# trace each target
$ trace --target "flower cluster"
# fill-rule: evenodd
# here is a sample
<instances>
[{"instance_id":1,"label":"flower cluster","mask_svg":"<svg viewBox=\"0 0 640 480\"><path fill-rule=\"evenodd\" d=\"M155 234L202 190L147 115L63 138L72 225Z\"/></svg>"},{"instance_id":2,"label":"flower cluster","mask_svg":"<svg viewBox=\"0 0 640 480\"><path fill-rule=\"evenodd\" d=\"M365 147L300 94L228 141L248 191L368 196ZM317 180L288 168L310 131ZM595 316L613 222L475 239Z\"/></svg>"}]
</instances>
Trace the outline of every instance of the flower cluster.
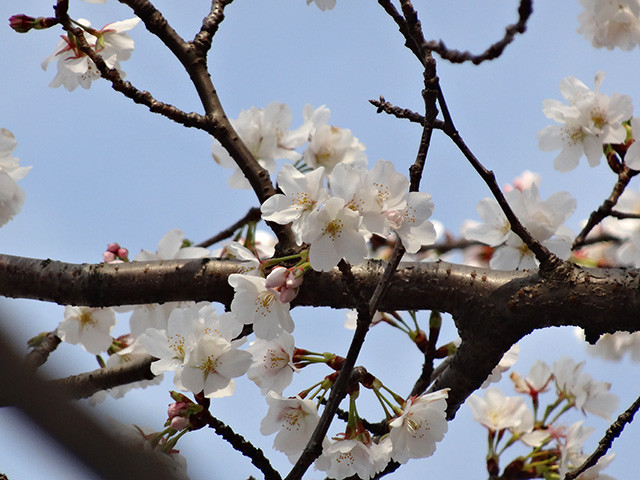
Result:
<instances>
[{"instance_id":1,"label":"flower cluster","mask_svg":"<svg viewBox=\"0 0 640 480\"><path fill-rule=\"evenodd\" d=\"M308 104L303 110L304 123L295 130L289 130L293 115L288 105L273 101L264 109L254 107L248 110L243 110L237 119L231 122L235 130L261 166L270 173L274 173L277 167L276 160L281 159L298 162L306 168L325 167L328 174L337 163L361 166L366 166L367 162L364 145L359 142L348 129L342 129L328 124L330 110L323 106L315 110ZM250 186L244 175L227 151L216 141L212 147L212 156L217 163L226 168L235 169L229 180L229 185L233 188L249 188ZM294 150L308 142L308 146L302 154Z\"/></svg>"},{"instance_id":2,"label":"flower cluster","mask_svg":"<svg viewBox=\"0 0 640 480\"><path fill-rule=\"evenodd\" d=\"M242 327L233 313L228 313L218 316L214 307L209 304L197 304L192 306L174 309L170 314L166 330L162 329L148 328L141 336L139 340L148 352L159 360L151 364L151 371L156 375L168 371L174 371L174 383L178 388L195 393L203 391L206 397L223 397L232 395L235 388L233 378L244 375L248 370L251 363L251 353L237 349L244 340L233 340L241 333Z\"/></svg>"},{"instance_id":3,"label":"flower cluster","mask_svg":"<svg viewBox=\"0 0 640 480\"><path fill-rule=\"evenodd\" d=\"M625 50L630 50L640 43L640 2L636 0L579 0L585 10L578 17L580 24L577 32L584 35L592 44L596 48L605 48L612 50L615 46Z\"/></svg>"},{"instance_id":4,"label":"flower cluster","mask_svg":"<svg viewBox=\"0 0 640 480\"><path fill-rule=\"evenodd\" d=\"M534 363L526 377L514 372L510 375L516 392L526 395L532 401L533 410L529 408L523 397L509 397L497 388L488 388L483 398L472 394L467 401L475 420L487 427L489 438L489 452L487 458L487 469L495 475L499 470L499 458L507 448L519 441L534 449L525 462L522 457L513 461L504 471L521 472L522 478L544 477L551 478L550 474L560 473L560 479L570 469L578 467L586 457L582 452L582 444L592 430L582 427L582 421L573 424L569 429L557 423L560 416L573 408L609 419L618 404L618 398L609 391L609 384L595 381L583 369L584 363L577 364L568 357L563 357L551 366L540 360ZM614 458L610 456L602 460L579 478L608 478L596 475ZM540 395L551 390L553 384L557 399L543 410L540 405ZM502 448L497 447L508 431L510 438Z\"/></svg>"},{"instance_id":5,"label":"flower cluster","mask_svg":"<svg viewBox=\"0 0 640 480\"><path fill-rule=\"evenodd\" d=\"M100 74L96 66L91 59L78 48L76 38L70 34L62 36L60 41L51 55L44 59L41 66L44 71L52 61L57 61L57 74L52 81L49 86L55 88L63 85L69 92L80 86L86 89L90 88L92 81L100 78ZM76 23L85 31L84 36L88 43L102 58L109 68L115 68L123 76L125 75L120 66L120 62L130 59L134 46L134 41L125 32L134 28L141 19L135 17L129 19L108 24L98 31L90 27L90 22L84 19L79 19Z\"/></svg>"},{"instance_id":6,"label":"flower cluster","mask_svg":"<svg viewBox=\"0 0 640 480\"><path fill-rule=\"evenodd\" d=\"M505 193L505 198L520 221L533 237L562 259L568 259L571 254L571 245L573 234L570 229L562 224L572 215L576 207L576 200L567 192L557 192L545 201L541 200L537 184L533 181L530 186L522 190L513 189ZM485 198L478 203L477 211L484 224L468 223L463 233L467 239L475 240L496 248L491 257L490 268L505 270L535 268L538 262L529 248L511 229L510 223L496 200L491 198Z\"/></svg>"},{"instance_id":7,"label":"flower cluster","mask_svg":"<svg viewBox=\"0 0 640 480\"><path fill-rule=\"evenodd\" d=\"M21 209L25 199L25 195L22 189L16 182L26 176L31 167L20 167L19 160L11 154L18 145L14 136L8 129L0 128L0 226L4 225L12 219Z\"/></svg>"},{"instance_id":8,"label":"flower cluster","mask_svg":"<svg viewBox=\"0 0 640 480\"><path fill-rule=\"evenodd\" d=\"M343 163L336 164L328 175L323 165L305 174L290 165L284 165L278 175L278 183L283 193L275 195L265 201L261 207L263 219L282 224L291 223L299 245L306 243L310 244L309 261L314 270L329 271L342 259L354 264L361 264L367 252L366 239L374 233L386 237L392 230L396 233L409 253L416 253L421 246L433 243L436 237L434 226L428 219L431 215L434 207L429 194L418 192L407 192L409 181L404 175L396 172L393 163L381 160L369 171Z\"/></svg>"},{"instance_id":9,"label":"flower cluster","mask_svg":"<svg viewBox=\"0 0 640 480\"><path fill-rule=\"evenodd\" d=\"M600 70L595 77L595 87L592 91L581 81L572 76L561 80L560 91L570 105L551 99L543 101L543 112L545 116L563 125L549 125L538 133L539 148L545 151L562 150L554 161L554 169L563 172L568 172L576 167L581 156L585 154L591 167L598 166L603 153L603 145L625 143L627 132L622 122L632 118L632 105L630 96L615 93L611 96L598 92L606 74Z\"/></svg>"}]
</instances>

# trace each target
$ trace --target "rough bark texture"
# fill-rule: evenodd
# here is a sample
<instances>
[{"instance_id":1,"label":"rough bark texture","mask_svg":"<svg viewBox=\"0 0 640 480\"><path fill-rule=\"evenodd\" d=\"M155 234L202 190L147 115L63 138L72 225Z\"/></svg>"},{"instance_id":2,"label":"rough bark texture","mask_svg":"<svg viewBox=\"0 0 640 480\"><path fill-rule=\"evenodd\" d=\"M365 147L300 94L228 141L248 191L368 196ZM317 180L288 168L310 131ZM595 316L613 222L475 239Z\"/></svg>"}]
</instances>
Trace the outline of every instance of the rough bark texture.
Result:
<instances>
[{"instance_id":1,"label":"rough bark texture","mask_svg":"<svg viewBox=\"0 0 640 480\"><path fill-rule=\"evenodd\" d=\"M380 310L417 310L432 309L450 313L453 317L462 339L458 353L431 389L451 387L448 413L451 418L470 393L477 389L510 346L524 336L537 329L553 326L575 325L584 328L589 341L595 341L600 334L621 330L640 331L640 271L636 269L590 269L566 263L554 270L502 272L440 262L428 263L401 263L381 304ZM192 300L206 300L230 304L234 292L227 282L228 275L242 271L244 265L238 261L207 259L181 260L119 264L75 264L0 255L0 294L10 297L30 298L59 303L100 307L105 306ZM326 306L334 308L355 308L355 302L338 270L326 273L311 272L307 275L293 306L300 305ZM365 297L371 295L384 269L384 262L371 261L351 270Z\"/></svg>"}]
</instances>

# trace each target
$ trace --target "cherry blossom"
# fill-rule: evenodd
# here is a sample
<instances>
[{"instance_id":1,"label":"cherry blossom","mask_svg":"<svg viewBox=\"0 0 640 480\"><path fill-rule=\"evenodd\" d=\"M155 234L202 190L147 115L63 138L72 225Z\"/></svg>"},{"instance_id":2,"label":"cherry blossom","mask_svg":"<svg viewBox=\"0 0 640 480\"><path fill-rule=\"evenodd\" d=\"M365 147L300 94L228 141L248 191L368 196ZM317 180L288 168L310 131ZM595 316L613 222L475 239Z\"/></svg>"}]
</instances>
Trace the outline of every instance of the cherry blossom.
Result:
<instances>
[{"instance_id":1,"label":"cherry blossom","mask_svg":"<svg viewBox=\"0 0 640 480\"><path fill-rule=\"evenodd\" d=\"M274 172L276 168L276 159L298 160L301 156L295 149L303 144L307 139L299 135L291 133L289 129L292 117L291 111L288 105L277 102L272 102L264 109L254 107L248 110L242 110L237 119L231 122L234 128L260 165L270 173ZM250 184L236 163L223 146L216 141L211 150L214 160L223 167L235 170L228 182L231 187L245 189L250 188Z\"/></svg>"},{"instance_id":2,"label":"cherry blossom","mask_svg":"<svg viewBox=\"0 0 640 480\"><path fill-rule=\"evenodd\" d=\"M366 444L358 440L350 439L331 441L325 439L322 455L315 462L315 469L326 472L327 476L336 480L341 480L356 475L362 479L369 479L384 468L388 463L391 447L390 442L372 443Z\"/></svg>"},{"instance_id":3,"label":"cherry blossom","mask_svg":"<svg viewBox=\"0 0 640 480\"><path fill-rule=\"evenodd\" d=\"M569 471L578 467L586 460L587 456L583 452L583 445L586 440L593 432L595 428L583 426L583 421L580 420L569 427L564 442L560 442L560 450L561 456L559 464L559 474L561 479ZM609 476L598 473L608 466L615 458L615 454L610 454L603 457L592 467L591 467L578 477L578 480L616 480Z\"/></svg>"},{"instance_id":4,"label":"cherry blossom","mask_svg":"<svg viewBox=\"0 0 640 480\"><path fill-rule=\"evenodd\" d=\"M260 431L263 435L269 435L278 432L274 440L273 448L290 456L295 456L301 453L311 436L318 422L319 418L315 404L312 400L303 399L299 396L291 398L286 398L271 390L266 396L266 400L269 406L268 413L261 422Z\"/></svg>"},{"instance_id":5,"label":"cherry blossom","mask_svg":"<svg viewBox=\"0 0 640 480\"><path fill-rule=\"evenodd\" d=\"M389 437L392 446L391 459L403 464L411 458L423 458L433 455L436 449L436 443L442 440L448 428L445 411L447 406L446 399L448 395L448 388L436 392L425 394L418 397L411 397L407 402L401 415L389 423L390 430Z\"/></svg>"},{"instance_id":6,"label":"cherry blossom","mask_svg":"<svg viewBox=\"0 0 640 480\"><path fill-rule=\"evenodd\" d=\"M346 207L344 200L338 197L331 197L320 211L311 213L309 220L310 228L303 238L304 241L310 243L309 260L311 267L315 270L328 271L335 267L342 258L355 265L362 263L367 252L364 238L359 231L361 216L356 212Z\"/></svg>"},{"instance_id":7,"label":"cherry blossom","mask_svg":"<svg viewBox=\"0 0 640 480\"><path fill-rule=\"evenodd\" d=\"M280 224L287 224L292 222L292 229L295 233L298 244L302 243L301 239L309 228L309 216L329 197L323 185L324 167L320 167L304 175L291 165L285 164L278 174L278 186L285 193L273 195L261 205L262 218L267 221L273 221Z\"/></svg>"},{"instance_id":8,"label":"cherry blossom","mask_svg":"<svg viewBox=\"0 0 640 480\"><path fill-rule=\"evenodd\" d=\"M598 91L604 79L605 73L600 70L595 77L595 87L592 92L584 83L572 76L564 79L560 85L560 92L571 104L567 105L555 100L544 100L543 105L543 113L549 118L564 125L551 125L546 127L537 134L540 149L546 151L562 149L554 161L554 169L563 172L573 170L578 164L580 157L585 154L591 167L599 165L603 152L603 144L616 143L623 143L626 137L626 130L621 122L631 119L632 113L631 97L615 93L610 97Z\"/></svg>"},{"instance_id":9,"label":"cherry blossom","mask_svg":"<svg viewBox=\"0 0 640 480\"><path fill-rule=\"evenodd\" d=\"M100 78L100 74L92 60L77 48L75 38L64 35L50 56L44 59L41 65L44 71L52 61L57 60L58 73L49 86L55 88L63 85L70 92L79 86L89 89L92 81ZM84 18L77 21L86 28L85 37L90 46L101 56L109 68L116 68L123 77L124 73L120 67L120 62L129 59L134 47L134 42L125 32L134 28L141 19L135 17L131 19L111 23L106 25L100 30L90 29L90 22Z\"/></svg>"},{"instance_id":10,"label":"cherry blossom","mask_svg":"<svg viewBox=\"0 0 640 480\"><path fill-rule=\"evenodd\" d=\"M516 372L512 372L510 376L511 380L513 381L515 390L520 393L524 393L530 395L535 401L540 393L547 391L552 378L552 374L551 369L547 363L541 360L537 360L532 366L527 376L523 377Z\"/></svg>"},{"instance_id":11,"label":"cherry blossom","mask_svg":"<svg viewBox=\"0 0 640 480\"><path fill-rule=\"evenodd\" d=\"M65 306L64 319L58 327L57 333L61 340L68 343L75 344L80 343L87 352L97 355L107 350L111 345L113 341L110 333L116 322L114 309L110 308L95 308L79 306Z\"/></svg>"},{"instance_id":12,"label":"cherry blossom","mask_svg":"<svg viewBox=\"0 0 640 480\"><path fill-rule=\"evenodd\" d=\"M200 258L205 258L210 256L210 252L205 248L187 246L183 247L184 241L184 233L181 229L174 228L165 234L159 242L155 253L145 249L143 249L132 261L151 261L177 259Z\"/></svg>"},{"instance_id":13,"label":"cherry blossom","mask_svg":"<svg viewBox=\"0 0 640 480\"><path fill-rule=\"evenodd\" d=\"M25 197L24 191L16 182L26 176L31 167L20 167L18 158L12 156L12 151L18 146L14 136L8 129L0 128L0 227L12 219L15 214L19 213L24 203Z\"/></svg>"},{"instance_id":14,"label":"cherry blossom","mask_svg":"<svg viewBox=\"0 0 640 480\"><path fill-rule=\"evenodd\" d=\"M603 334L594 345L587 345L586 349L589 354L608 360L619 361L628 353L632 361L640 361L640 332L629 333L631 332L617 331L619 332ZM576 336L584 341L584 332L581 328L576 328Z\"/></svg>"},{"instance_id":15,"label":"cherry blossom","mask_svg":"<svg viewBox=\"0 0 640 480\"><path fill-rule=\"evenodd\" d=\"M595 414L609 421L612 414L617 408L619 401L617 396L609 392L610 388L610 383L594 381L588 373L582 371L584 366L584 362L577 363L570 358L566 356L554 363L552 368L558 391L562 393L568 400L574 404L576 408Z\"/></svg>"},{"instance_id":16,"label":"cherry blossom","mask_svg":"<svg viewBox=\"0 0 640 480\"><path fill-rule=\"evenodd\" d=\"M533 184L530 188L522 191L512 190L505 194L505 198L520 221L533 237L562 259L568 259L571 254L572 231L562 224L569 218L576 208L576 200L567 192L557 192L543 202L540 198L537 185ZM517 235L511 231L511 226L495 198L485 198L479 202L476 210L485 223L471 226L464 231L464 236L469 239L479 241L493 247L498 247L492 256L490 263L490 268L508 270L513 269L536 268L537 262L533 254Z\"/></svg>"},{"instance_id":17,"label":"cherry blossom","mask_svg":"<svg viewBox=\"0 0 640 480\"><path fill-rule=\"evenodd\" d=\"M266 287L266 278L241 274L231 274L228 279L228 283L235 289L235 294L231 304L231 310L244 324L252 324L256 337L267 340L272 340L283 330L290 333L295 327L289 311L289 303L280 302L280 293Z\"/></svg>"},{"instance_id":18,"label":"cherry blossom","mask_svg":"<svg viewBox=\"0 0 640 480\"><path fill-rule=\"evenodd\" d=\"M483 398L473 394L468 398L466 402L473 413L473 418L491 431L498 431L506 429L516 429L527 420L526 415L531 413L524 401L521 397L506 397L503 392L497 388L491 387L486 390Z\"/></svg>"},{"instance_id":19,"label":"cherry blossom","mask_svg":"<svg viewBox=\"0 0 640 480\"><path fill-rule=\"evenodd\" d=\"M312 135L308 146L303 155L303 159L306 165L312 168L323 166L327 175L331 173L334 167L340 163L359 168L367 166L367 158L364 152L365 146L356 139L349 129L344 129L326 124L325 125L317 126L315 131Z\"/></svg>"},{"instance_id":20,"label":"cherry blossom","mask_svg":"<svg viewBox=\"0 0 640 480\"><path fill-rule=\"evenodd\" d=\"M585 36L595 48L605 48L612 50L616 47L626 50L632 50L640 41L640 2L636 0L579 0L585 10L578 17L580 25L577 31Z\"/></svg>"},{"instance_id":21,"label":"cherry blossom","mask_svg":"<svg viewBox=\"0 0 640 480\"><path fill-rule=\"evenodd\" d=\"M295 348L293 336L283 331L277 337L272 340L265 340L259 339L253 342L245 350L252 354L252 364L248 371L248 377L259 386L263 394L273 391L280 394L291 382L293 377L293 373L298 370L292 363Z\"/></svg>"},{"instance_id":22,"label":"cherry blossom","mask_svg":"<svg viewBox=\"0 0 640 480\"><path fill-rule=\"evenodd\" d=\"M205 397L218 398L232 395L235 389L235 383L232 378L244 375L247 371L251 363L251 354L245 351L239 350L233 346L231 342L221 337L206 334L201 336L196 344L190 352L182 370L181 381L185 389L198 394L203 389Z\"/></svg>"}]
</instances>

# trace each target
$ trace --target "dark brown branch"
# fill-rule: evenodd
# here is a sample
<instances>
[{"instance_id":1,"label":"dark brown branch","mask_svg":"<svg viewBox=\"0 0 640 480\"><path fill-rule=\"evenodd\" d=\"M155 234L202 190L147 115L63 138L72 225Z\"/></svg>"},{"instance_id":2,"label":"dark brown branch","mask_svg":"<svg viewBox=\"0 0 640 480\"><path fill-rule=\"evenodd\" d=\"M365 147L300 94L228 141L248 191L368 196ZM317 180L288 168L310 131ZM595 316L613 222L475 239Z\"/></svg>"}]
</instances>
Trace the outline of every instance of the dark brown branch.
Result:
<instances>
[{"instance_id":1,"label":"dark brown branch","mask_svg":"<svg viewBox=\"0 0 640 480\"><path fill-rule=\"evenodd\" d=\"M640 269L592 269L565 264L564 271L546 273L542 276L536 271L495 271L440 262L401 264L389 282L383 280L383 263L373 261L351 269L365 297L370 298L380 284L388 285L388 292L382 296L377 308L383 311L433 309L452 314L463 341L457 355L436 382L437 388L451 388L448 413L451 418L460 404L483 382L511 344L534 330L551 326L573 325L584 328L590 341L602 334L621 330L640 331ZM240 272L242 261L202 259L119 264L78 265L0 255L0 294L11 297L31 298L62 303L96 306L155 303L170 301L216 301L229 304L234 291L227 283L228 274ZM293 305L330 306L334 308L355 308L356 302L346 287L341 273L335 268L332 272L309 272Z\"/></svg>"},{"instance_id":2,"label":"dark brown branch","mask_svg":"<svg viewBox=\"0 0 640 480\"><path fill-rule=\"evenodd\" d=\"M159 38L174 54L184 67L194 85L207 115L185 112L171 105L160 102L154 99L149 92L139 90L129 82L123 80L117 69L109 68L99 54L94 51L87 42L82 29L73 27L65 8L56 8L56 17L67 31L75 36L78 48L94 62L102 77L111 82L113 89L120 92L137 103L146 105L152 112L161 114L186 127L195 127L205 131L218 140L236 162L251 185L261 203L274 194L275 190L268 173L257 161L232 126L223 109L209 75L204 55L198 52L195 46L185 41L177 34L158 10L148 0L118 0L130 7L141 19L148 30ZM283 251L294 248L295 242L293 234L289 226L268 222L280 242L279 249Z\"/></svg>"},{"instance_id":3,"label":"dark brown branch","mask_svg":"<svg viewBox=\"0 0 640 480\"><path fill-rule=\"evenodd\" d=\"M217 434L231 445L234 449L250 459L252 464L258 468L263 473L265 480L281 480L281 476L272 466L261 450L248 441L241 435L235 432L232 428L213 416L208 410L203 412L204 416L204 420L210 428L214 429Z\"/></svg>"},{"instance_id":4,"label":"dark brown branch","mask_svg":"<svg viewBox=\"0 0 640 480\"><path fill-rule=\"evenodd\" d=\"M245 216L226 229L223 230L214 236L195 245L197 247L202 247L206 248L221 241L233 236L235 232L249 223L254 222L258 222L261 218L261 213L260 208L254 207L249 210Z\"/></svg>"},{"instance_id":5,"label":"dark brown branch","mask_svg":"<svg viewBox=\"0 0 640 480\"><path fill-rule=\"evenodd\" d=\"M506 29L504 37L500 40L493 44L484 52L479 55L475 55L468 51L461 52L461 51L447 48L445 44L442 40L425 42L422 46L423 48L437 53L444 59L454 63L461 63L469 61L476 65L488 60L492 60L500 56L504 50L515 38L516 34L521 34L525 32L528 19L533 11L532 6L532 0L521 0L518 11L518 21L514 24L509 25Z\"/></svg>"},{"instance_id":6,"label":"dark brown branch","mask_svg":"<svg viewBox=\"0 0 640 480\"><path fill-rule=\"evenodd\" d=\"M550 252L547 248L534 238L522 224L513 211L507 201L497 182L493 171L487 170L474 155L463 140L449 117L449 121L445 125L444 131L450 138L488 186L510 224L511 229L525 244L533 253L543 269L552 269L557 268L563 263L560 259ZM445 105L444 98L441 94L439 97L441 105Z\"/></svg>"},{"instance_id":7,"label":"dark brown branch","mask_svg":"<svg viewBox=\"0 0 640 480\"><path fill-rule=\"evenodd\" d=\"M200 30L192 42L198 52L199 56L204 57L207 53L210 50L213 38L225 16L224 15L224 9L234 1L232 0L212 0L212 5L210 13L204 19Z\"/></svg>"},{"instance_id":8,"label":"dark brown branch","mask_svg":"<svg viewBox=\"0 0 640 480\"><path fill-rule=\"evenodd\" d=\"M615 184L610 195L602 204L599 208L591 213L585 226L575 239L573 243L572 250L578 248L584 244L587 236L592 230L596 226L607 216L616 216L620 214L614 215L612 210L632 178L640 172L632 170L625 166L623 167L618 175L618 179Z\"/></svg>"},{"instance_id":9,"label":"dark brown branch","mask_svg":"<svg viewBox=\"0 0 640 480\"><path fill-rule=\"evenodd\" d=\"M29 352L25 355L25 362L34 369L38 368L46 362L49 356L57 347L61 343L61 339L57 336L55 331L46 334L43 340Z\"/></svg>"},{"instance_id":10,"label":"dark brown branch","mask_svg":"<svg viewBox=\"0 0 640 480\"><path fill-rule=\"evenodd\" d=\"M640 407L640 397L638 397L628 409L620 415L616 420L607 430L605 436L600 440L596 449L584 462L581 466L574 470L569 472L565 475L564 480L573 480L577 478L589 468L595 465L606 453L611 447L615 438L618 438L627 424L631 423L635 414Z\"/></svg>"},{"instance_id":11,"label":"dark brown branch","mask_svg":"<svg viewBox=\"0 0 640 480\"><path fill-rule=\"evenodd\" d=\"M394 105L386 101L384 97L381 95L379 100L368 100L371 104L377 107L377 113L381 113L384 112L399 119L408 119L410 122L417 123L424 125L424 116L409 109L405 109ZM435 119L432 126L435 129L444 129L444 124L441 120Z\"/></svg>"},{"instance_id":12,"label":"dark brown branch","mask_svg":"<svg viewBox=\"0 0 640 480\"><path fill-rule=\"evenodd\" d=\"M157 359L147 355L141 355L139 358L132 360L120 366L112 368L102 368L89 372L60 379L53 382L56 386L64 388L72 398L87 398L100 391L144 380L152 380L155 376L150 369L150 364Z\"/></svg>"}]
</instances>

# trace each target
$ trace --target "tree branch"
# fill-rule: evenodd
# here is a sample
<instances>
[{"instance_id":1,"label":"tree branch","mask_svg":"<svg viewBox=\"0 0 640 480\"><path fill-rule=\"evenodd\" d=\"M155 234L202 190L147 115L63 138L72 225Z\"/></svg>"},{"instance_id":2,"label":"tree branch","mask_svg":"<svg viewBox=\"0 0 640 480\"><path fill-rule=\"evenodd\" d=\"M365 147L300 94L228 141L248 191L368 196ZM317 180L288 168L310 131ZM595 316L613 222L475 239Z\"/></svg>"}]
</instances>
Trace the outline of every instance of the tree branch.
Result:
<instances>
[{"instance_id":1,"label":"tree branch","mask_svg":"<svg viewBox=\"0 0 640 480\"><path fill-rule=\"evenodd\" d=\"M589 468L597 464L600 458L602 458L611 447L615 438L619 437L626 425L632 422L635 414L640 407L640 397L638 397L628 409L620 415L614 423L608 428L604 437L600 440L597 448L584 462L581 466L565 475L564 480L573 480L577 478Z\"/></svg>"},{"instance_id":2,"label":"tree branch","mask_svg":"<svg viewBox=\"0 0 640 480\"><path fill-rule=\"evenodd\" d=\"M475 55L468 51L461 52L461 51L447 48L443 41L431 41L423 43L423 48L437 53L444 59L454 63L461 63L469 61L476 65L488 60L492 60L499 57L507 46L515 39L516 34L525 32L527 22L533 10L532 5L532 0L521 0L518 10L519 17L517 22L506 27L505 34L503 38L490 46L486 51L479 55Z\"/></svg>"}]
</instances>

